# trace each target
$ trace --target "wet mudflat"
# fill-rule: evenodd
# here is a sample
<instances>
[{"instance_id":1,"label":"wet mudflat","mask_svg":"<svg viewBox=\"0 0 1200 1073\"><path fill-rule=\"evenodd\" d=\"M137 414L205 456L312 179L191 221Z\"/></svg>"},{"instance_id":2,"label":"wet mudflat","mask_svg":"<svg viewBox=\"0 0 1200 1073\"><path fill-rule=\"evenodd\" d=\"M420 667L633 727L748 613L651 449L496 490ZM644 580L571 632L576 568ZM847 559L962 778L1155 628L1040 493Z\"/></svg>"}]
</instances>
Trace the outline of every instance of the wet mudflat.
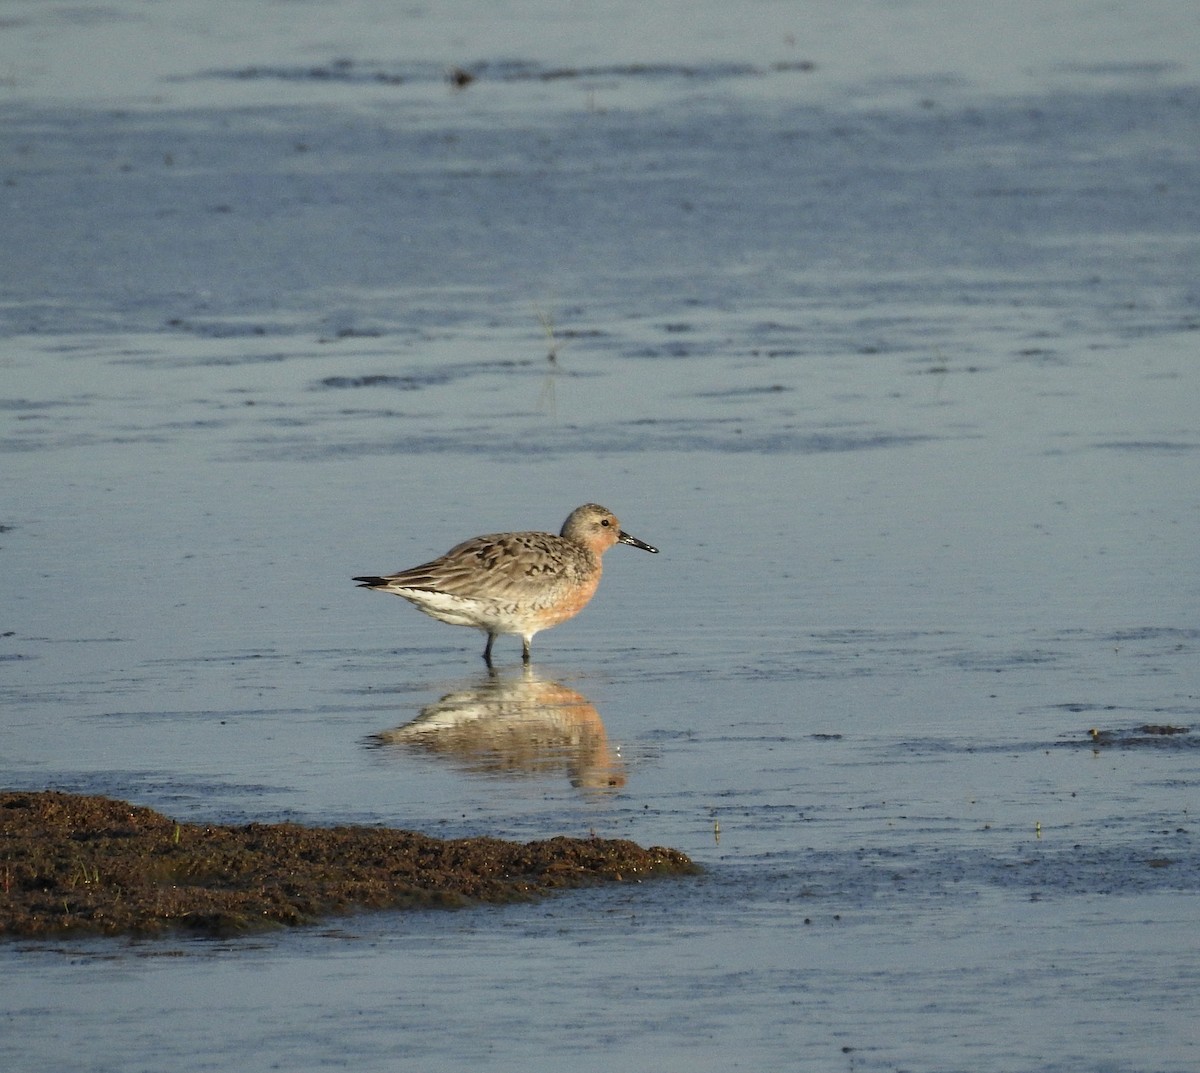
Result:
<instances>
[{"instance_id":1,"label":"wet mudflat","mask_svg":"<svg viewBox=\"0 0 1200 1073\"><path fill-rule=\"evenodd\" d=\"M895 4L838 5L802 28L701 4L551 18L535 4L462 24L440 13L292 3L285 27L251 4L243 34L218 31L189 3L170 21L119 4L86 21L75 9L20 7L4 117L0 695L5 787L105 795L189 824L399 827L442 839L612 839L679 847L703 873L662 883L602 884L518 904L345 917L248 938L38 939L6 942L0 1065L24 1069L501 1068L1194 1071L1200 862L1195 835L1200 680L1197 307L1199 51L1193 13L1164 2L1130 17L1084 2L1000 14L990 36L968 15ZM609 554L598 595L581 616L537 637L533 668L502 638L494 676L478 660L483 638L354 589L352 576L413 565L478 532L554 527L585 500L602 501L661 555Z\"/></svg>"},{"instance_id":2,"label":"wet mudflat","mask_svg":"<svg viewBox=\"0 0 1200 1073\"><path fill-rule=\"evenodd\" d=\"M361 827L315 828L291 824L253 824L236 827L179 823L152 810L101 797L46 792L0 794L0 858L3 862L3 895L0 899L0 936L156 935L172 931L215 936L248 933L276 926L311 924L324 917L364 910L460 908L472 903L511 902L594 881L638 881L655 875L686 874L695 870L685 856L663 849L645 850L628 842L560 838L521 845L493 839L440 840L410 832Z\"/></svg>"}]
</instances>

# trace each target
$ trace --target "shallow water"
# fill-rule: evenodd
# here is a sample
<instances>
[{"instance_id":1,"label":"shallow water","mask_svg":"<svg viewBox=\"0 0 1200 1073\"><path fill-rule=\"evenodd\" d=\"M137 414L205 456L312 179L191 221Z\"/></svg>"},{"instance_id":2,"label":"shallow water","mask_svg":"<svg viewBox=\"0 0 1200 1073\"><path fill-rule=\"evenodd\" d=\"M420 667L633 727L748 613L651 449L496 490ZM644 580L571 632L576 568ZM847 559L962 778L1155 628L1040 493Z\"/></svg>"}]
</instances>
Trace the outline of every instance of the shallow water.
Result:
<instances>
[{"instance_id":1,"label":"shallow water","mask_svg":"<svg viewBox=\"0 0 1200 1073\"><path fill-rule=\"evenodd\" d=\"M1100 5L1070 4L1034 48L1016 5L989 52L969 19L914 5L839 5L800 27L766 9L734 28L706 5L669 38L646 30L674 7L552 20L535 4L472 23L360 3L330 27L325 5L243 9L244 35L211 29L193 4L157 17L118 3L90 22L80 11L13 4L3 145L0 704L6 785L112 793L187 819L387 823L447 835L599 834L682 848L707 868L701 879L569 894L534 906L356 919L244 942L16 943L2 947L5 1069L420 1067L901 1070L1193 1070L1196 1066L1198 671L1200 372L1197 28L1183 6L1152 4L1134 29ZM480 531L551 527L586 500L604 502L660 556L614 548L597 598L577 620L537 637L528 677L513 639L499 641L500 678L483 675L481 635L440 625L348 579L417 563ZM68 57L115 34L158 44L149 67L107 60L108 81ZM480 76L456 92L441 77L454 64Z\"/></svg>"}]
</instances>

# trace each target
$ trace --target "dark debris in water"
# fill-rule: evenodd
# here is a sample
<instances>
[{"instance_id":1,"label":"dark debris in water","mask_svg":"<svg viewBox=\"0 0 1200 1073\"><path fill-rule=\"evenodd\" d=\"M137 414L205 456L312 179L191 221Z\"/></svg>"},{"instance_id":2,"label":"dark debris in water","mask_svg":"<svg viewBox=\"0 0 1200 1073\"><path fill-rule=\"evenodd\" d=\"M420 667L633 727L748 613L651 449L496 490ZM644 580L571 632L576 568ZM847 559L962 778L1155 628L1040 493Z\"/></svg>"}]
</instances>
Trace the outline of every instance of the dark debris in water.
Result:
<instances>
[{"instance_id":1,"label":"dark debris in water","mask_svg":"<svg viewBox=\"0 0 1200 1073\"><path fill-rule=\"evenodd\" d=\"M1193 734L1190 727L1167 724L1143 724L1130 728L1110 730L1093 727L1088 730L1085 744L1096 746L1195 748L1200 747L1200 735Z\"/></svg>"},{"instance_id":2,"label":"dark debris in water","mask_svg":"<svg viewBox=\"0 0 1200 1073\"><path fill-rule=\"evenodd\" d=\"M528 370L541 365L531 360L496 360L490 361L461 363L402 374L372 373L353 375L334 375L323 378L312 386L314 390L341 390L367 388L387 388L404 391L413 391L428 387L440 386L459 380L482 374L507 373L516 370Z\"/></svg>"},{"instance_id":3,"label":"dark debris in water","mask_svg":"<svg viewBox=\"0 0 1200 1073\"><path fill-rule=\"evenodd\" d=\"M669 848L643 848L624 840L553 838L524 844L489 838L443 840L413 832L365 826L317 828L288 823L233 826L179 823L153 810L107 797L48 792L0 792L0 937L187 932L215 937L313 922L325 916L364 910L445 908L525 900L560 889L604 882L640 881L651 876L690 874L698 870L686 856Z\"/></svg>"},{"instance_id":4,"label":"dark debris in water","mask_svg":"<svg viewBox=\"0 0 1200 1073\"><path fill-rule=\"evenodd\" d=\"M251 65L242 68L210 71L201 77L241 80L277 80L295 82L403 85L443 80L459 90L481 80L500 82L557 82L573 80L618 79L681 79L707 81L768 76L773 74L810 73L816 69L815 62L804 59L778 61L760 65L745 63L714 63L695 65L664 63L638 63L579 67L571 66L550 67L531 61L480 61L446 68L427 62L390 65L339 57L326 63L296 66Z\"/></svg>"},{"instance_id":5,"label":"dark debris in water","mask_svg":"<svg viewBox=\"0 0 1200 1073\"><path fill-rule=\"evenodd\" d=\"M165 325L171 330L188 333L201 338L218 339L253 337L262 337L281 333L284 329L279 326L259 323L245 323L217 318L206 320L189 319L181 317L171 317L166 320Z\"/></svg>"},{"instance_id":6,"label":"dark debris in water","mask_svg":"<svg viewBox=\"0 0 1200 1073\"><path fill-rule=\"evenodd\" d=\"M340 375L327 377L320 381L319 387L331 389L348 389L368 387L387 387L402 390L418 390L424 387L447 383L451 378L447 372L430 372L419 376L411 375L372 374L353 376Z\"/></svg>"}]
</instances>

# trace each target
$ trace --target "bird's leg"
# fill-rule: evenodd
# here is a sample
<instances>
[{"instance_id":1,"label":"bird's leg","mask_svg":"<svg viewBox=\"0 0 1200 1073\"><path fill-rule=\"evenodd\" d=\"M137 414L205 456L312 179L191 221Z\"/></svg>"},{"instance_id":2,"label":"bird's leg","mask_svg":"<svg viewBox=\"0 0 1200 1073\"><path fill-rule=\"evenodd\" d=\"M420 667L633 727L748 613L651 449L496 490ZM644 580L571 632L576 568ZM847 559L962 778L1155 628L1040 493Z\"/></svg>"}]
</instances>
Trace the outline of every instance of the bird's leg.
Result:
<instances>
[{"instance_id":1,"label":"bird's leg","mask_svg":"<svg viewBox=\"0 0 1200 1073\"><path fill-rule=\"evenodd\" d=\"M487 643L484 650L483 658L489 669L493 667L492 656L492 647L495 635L489 632Z\"/></svg>"},{"instance_id":2,"label":"bird's leg","mask_svg":"<svg viewBox=\"0 0 1200 1073\"><path fill-rule=\"evenodd\" d=\"M531 646L530 639L527 637L523 639L523 650L522 655L523 663L529 664L531 659Z\"/></svg>"}]
</instances>

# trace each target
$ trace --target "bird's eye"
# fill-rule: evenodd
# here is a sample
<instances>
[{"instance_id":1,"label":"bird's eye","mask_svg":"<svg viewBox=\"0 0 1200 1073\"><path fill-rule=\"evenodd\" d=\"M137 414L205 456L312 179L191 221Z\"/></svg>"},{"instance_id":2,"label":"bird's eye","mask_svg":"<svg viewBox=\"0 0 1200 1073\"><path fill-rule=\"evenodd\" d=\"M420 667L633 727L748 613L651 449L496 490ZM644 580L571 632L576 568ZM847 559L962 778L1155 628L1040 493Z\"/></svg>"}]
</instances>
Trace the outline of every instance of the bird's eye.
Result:
<instances>
[{"instance_id":1,"label":"bird's eye","mask_svg":"<svg viewBox=\"0 0 1200 1073\"><path fill-rule=\"evenodd\" d=\"M608 527L612 524L609 518L602 519L600 524L604 527Z\"/></svg>"}]
</instances>

